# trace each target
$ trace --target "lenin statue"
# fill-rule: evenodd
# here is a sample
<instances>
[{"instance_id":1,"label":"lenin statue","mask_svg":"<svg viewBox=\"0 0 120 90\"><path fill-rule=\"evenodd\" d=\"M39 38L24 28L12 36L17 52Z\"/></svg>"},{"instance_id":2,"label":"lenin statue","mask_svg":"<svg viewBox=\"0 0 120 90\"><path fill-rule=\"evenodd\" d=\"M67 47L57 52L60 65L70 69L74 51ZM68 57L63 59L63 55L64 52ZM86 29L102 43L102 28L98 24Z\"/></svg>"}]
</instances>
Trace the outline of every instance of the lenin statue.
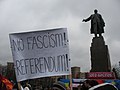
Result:
<instances>
[{"instance_id":1,"label":"lenin statue","mask_svg":"<svg viewBox=\"0 0 120 90\"><path fill-rule=\"evenodd\" d=\"M104 28L105 24L103 19L101 15L100 15L96 9L94 10L94 14L93 14L89 17L87 19L83 19L83 22L87 22L87 21L91 20L91 27L90 31L91 29L91 34L95 34L95 36L96 38L98 33L100 37L101 35L102 37L102 33L104 33Z\"/></svg>"}]
</instances>

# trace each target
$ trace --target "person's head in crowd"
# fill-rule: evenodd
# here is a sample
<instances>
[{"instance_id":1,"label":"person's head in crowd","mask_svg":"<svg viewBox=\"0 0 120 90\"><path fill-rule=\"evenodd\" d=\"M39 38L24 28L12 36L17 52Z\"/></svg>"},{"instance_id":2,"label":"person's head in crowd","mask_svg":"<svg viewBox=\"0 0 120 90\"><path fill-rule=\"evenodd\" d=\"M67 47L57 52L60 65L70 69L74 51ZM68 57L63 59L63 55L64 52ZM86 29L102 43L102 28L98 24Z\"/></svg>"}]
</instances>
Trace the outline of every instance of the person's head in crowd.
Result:
<instances>
[{"instance_id":1,"label":"person's head in crowd","mask_svg":"<svg viewBox=\"0 0 120 90\"><path fill-rule=\"evenodd\" d=\"M82 86L81 90L87 90L92 87L99 84L98 83L98 82L94 80L85 80Z\"/></svg>"}]
</instances>

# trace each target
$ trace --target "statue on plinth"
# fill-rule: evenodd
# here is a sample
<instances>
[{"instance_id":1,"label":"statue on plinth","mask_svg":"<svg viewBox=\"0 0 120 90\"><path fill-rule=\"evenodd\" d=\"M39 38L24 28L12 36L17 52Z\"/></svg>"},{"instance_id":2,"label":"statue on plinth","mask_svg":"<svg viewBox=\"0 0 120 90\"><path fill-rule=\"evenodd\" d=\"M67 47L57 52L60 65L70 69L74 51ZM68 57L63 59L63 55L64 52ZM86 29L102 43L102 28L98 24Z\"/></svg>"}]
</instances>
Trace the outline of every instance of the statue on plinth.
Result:
<instances>
[{"instance_id":1,"label":"statue on plinth","mask_svg":"<svg viewBox=\"0 0 120 90\"><path fill-rule=\"evenodd\" d=\"M87 19L83 19L83 22L86 22L91 20L91 27L90 31L91 29L91 34L95 34L95 36L96 38L98 33L100 37L101 35L102 37L102 33L104 33L105 22L104 21L101 15L102 14L99 14L97 9L95 9L94 12L94 14L93 14L89 17Z\"/></svg>"},{"instance_id":2,"label":"statue on plinth","mask_svg":"<svg viewBox=\"0 0 120 90\"><path fill-rule=\"evenodd\" d=\"M96 36L94 37L93 37L90 49L91 55L91 68L90 72L107 72L111 71L111 64L110 59L108 46L106 45L105 44L104 37L103 39L102 33L104 33L105 22L104 21L102 17L98 12L99 11L95 9L94 12L94 14L93 14L89 17L87 19L83 19L83 22L86 22L91 20L91 27L90 31L91 29L91 34L93 34Z\"/></svg>"}]
</instances>

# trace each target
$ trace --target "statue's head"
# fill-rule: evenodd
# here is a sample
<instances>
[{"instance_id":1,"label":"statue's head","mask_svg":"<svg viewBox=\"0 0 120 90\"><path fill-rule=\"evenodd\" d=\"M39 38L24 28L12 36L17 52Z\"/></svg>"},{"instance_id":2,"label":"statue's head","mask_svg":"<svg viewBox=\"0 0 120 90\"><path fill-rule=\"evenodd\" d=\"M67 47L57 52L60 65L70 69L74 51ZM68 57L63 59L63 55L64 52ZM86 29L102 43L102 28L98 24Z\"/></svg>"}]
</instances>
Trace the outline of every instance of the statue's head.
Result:
<instances>
[{"instance_id":1,"label":"statue's head","mask_svg":"<svg viewBox=\"0 0 120 90\"><path fill-rule=\"evenodd\" d=\"M96 8L94 11L95 15L98 11Z\"/></svg>"}]
</instances>

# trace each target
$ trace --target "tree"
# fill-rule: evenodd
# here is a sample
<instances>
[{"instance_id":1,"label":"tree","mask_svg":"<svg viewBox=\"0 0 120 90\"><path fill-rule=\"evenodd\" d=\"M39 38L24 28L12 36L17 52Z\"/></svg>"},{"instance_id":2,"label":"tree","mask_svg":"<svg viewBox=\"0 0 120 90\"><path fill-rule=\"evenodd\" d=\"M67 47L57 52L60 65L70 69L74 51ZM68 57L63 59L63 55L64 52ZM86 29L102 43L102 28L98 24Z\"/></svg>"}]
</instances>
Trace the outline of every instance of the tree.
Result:
<instances>
[{"instance_id":1,"label":"tree","mask_svg":"<svg viewBox=\"0 0 120 90\"><path fill-rule=\"evenodd\" d=\"M117 65L117 64L113 66L113 71L115 74L117 79L120 79L120 65Z\"/></svg>"}]
</instances>

